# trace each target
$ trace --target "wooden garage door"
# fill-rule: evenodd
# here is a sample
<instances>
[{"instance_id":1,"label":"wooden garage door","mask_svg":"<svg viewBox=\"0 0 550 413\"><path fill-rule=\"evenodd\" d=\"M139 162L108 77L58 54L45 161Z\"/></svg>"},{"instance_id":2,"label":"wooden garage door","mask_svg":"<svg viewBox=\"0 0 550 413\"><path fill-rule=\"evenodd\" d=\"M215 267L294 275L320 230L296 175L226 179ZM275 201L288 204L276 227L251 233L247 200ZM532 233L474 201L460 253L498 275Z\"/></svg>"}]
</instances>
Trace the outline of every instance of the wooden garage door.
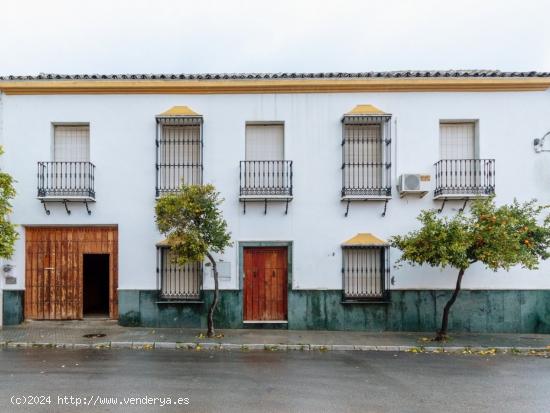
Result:
<instances>
[{"instance_id":1,"label":"wooden garage door","mask_svg":"<svg viewBox=\"0 0 550 413\"><path fill-rule=\"evenodd\" d=\"M244 321L266 321L287 320L287 247L255 247L244 249Z\"/></svg>"},{"instance_id":2,"label":"wooden garage door","mask_svg":"<svg viewBox=\"0 0 550 413\"><path fill-rule=\"evenodd\" d=\"M25 318L30 319L47 319L51 320L72 319L81 319L83 315L83 255L96 253L109 254L109 318L118 318L117 277L118 254L117 249L117 227L25 227L26 252L25 275Z\"/></svg>"}]
</instances>

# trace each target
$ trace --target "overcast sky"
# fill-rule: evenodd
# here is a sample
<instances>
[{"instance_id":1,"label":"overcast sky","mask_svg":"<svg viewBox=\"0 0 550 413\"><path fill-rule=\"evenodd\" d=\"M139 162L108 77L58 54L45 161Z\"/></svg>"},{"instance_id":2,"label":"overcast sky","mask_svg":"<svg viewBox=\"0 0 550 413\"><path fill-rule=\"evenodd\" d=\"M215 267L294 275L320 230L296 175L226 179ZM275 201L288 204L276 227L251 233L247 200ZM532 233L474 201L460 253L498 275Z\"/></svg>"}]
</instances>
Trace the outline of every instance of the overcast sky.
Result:
<instances>
[{"instance_id":1,"label":"overcast sky","mask_svg":"<svg viewBox=\"0 0 550 413\"><path fill-rule=\"evenodd\" d=\"M325 71L356 71L422 69L485 69L550 71L550 1L546 0L416 0L334 0L330 1L308 0L233 1L181 0L0 0L0 74L77 73L152 73Z\"/></svg>"}]
</instances>

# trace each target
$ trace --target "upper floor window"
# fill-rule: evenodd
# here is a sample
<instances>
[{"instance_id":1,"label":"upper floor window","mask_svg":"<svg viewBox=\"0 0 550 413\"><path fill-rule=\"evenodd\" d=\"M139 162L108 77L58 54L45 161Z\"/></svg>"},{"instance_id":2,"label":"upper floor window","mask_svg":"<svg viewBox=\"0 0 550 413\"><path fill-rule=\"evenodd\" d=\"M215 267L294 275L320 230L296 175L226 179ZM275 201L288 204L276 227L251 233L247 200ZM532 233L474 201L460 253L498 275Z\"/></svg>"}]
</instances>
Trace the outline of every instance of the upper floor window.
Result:
<instances>
[{"instance_id":1,"label":"upper floor window","mask_svg":"<svg viewBox=\"0 0 550 413\"><path fill-rule=\"evenodd\" d=\"M254 123L246 125L245 142L245 159L248 161L280 161L284 160L284 125L280 123L270 124L257 124Z\"/></svg>"},{"instance_id":2,"label":"upper floor window","mask_svg":"<svg viewBox=\"0 0 550 413\"><path fill-rule=\"evenodd\" d=\"M466 199L478 196L484 196L493 194L495 189L495 159L481 159L479 155L478 121L441 121L439 127L439 137L440 159L435 165L436 188L434 193L436 198L444 198Z\"/></svg>"},{"instance_id":3,"label":"upper floor window","mask_svg":"<svg viewBox=\"0 0 550 413\"><path fill-rule=\"evenodd\" d=\"M391 196L391 151L390 147L391 139L390 123L391 115L385 113L371 105L359 105L343 117L342 160L342 198L347 200L354 199L372 199L385 198Z\"/></svg>"},{"instance_id":4,"label":"upper floor window","mask_svg":"<svg viewBox=\"0 0 550 413\"><path fill-rule=\"evenodd\" d=\"M245 160L240 162L240 196L242 200L254 200L280 199L288 201L292 196L292 161L285 160L284 149L284 124L279 122L273 123L254 123L246 124L245 143Z\"/></svg>"},{"instance_id":5,"label":"upper floor window","mask_svg":"<svg viewBox=\"0 0 550 413\"><path fill-rule=\"evenodd\" d=\"M203 178L202 137L202 117L185 106L177 106L157 116L157 137L156 141L157 149L157 176L156 195L159 196L165 193L177 191L181 185L202 184Z\"/></svg>"},{"instance_id":6,"label":"upper floor window","mask_svg":"<svg viewBox=\"0 0 550 413\"><path fill-rule=\"evenodd\" d=\"M467 121L465 122L440 122L440 149L441 159L475 159L477 156L476 129L476 122Z\"/></svg>"},{"instance_id":7,"label":"upper floor window","mask_svg":"<svg viewBox=\"0 0 550 413\"><path fill-rule=\"evenodd\" d=\"M90 130L89 125L54 125L53 156L53 161L60 162L86 162L90 161Z\"/></svg>"},{"instance_id":8,"label":"upper floor window","mask_svg":"<svg viewBox=\"0 0 550 413\"><path fill-rule=\"evenodd\" d=\"M90 128L88 124L54 124L53 128L52 161L38 161L38 198L52 200L57 199L65 202L77 200L91 201L95 200L94 177L95 167L90 161Z\"/></svg>"}]
</instances>

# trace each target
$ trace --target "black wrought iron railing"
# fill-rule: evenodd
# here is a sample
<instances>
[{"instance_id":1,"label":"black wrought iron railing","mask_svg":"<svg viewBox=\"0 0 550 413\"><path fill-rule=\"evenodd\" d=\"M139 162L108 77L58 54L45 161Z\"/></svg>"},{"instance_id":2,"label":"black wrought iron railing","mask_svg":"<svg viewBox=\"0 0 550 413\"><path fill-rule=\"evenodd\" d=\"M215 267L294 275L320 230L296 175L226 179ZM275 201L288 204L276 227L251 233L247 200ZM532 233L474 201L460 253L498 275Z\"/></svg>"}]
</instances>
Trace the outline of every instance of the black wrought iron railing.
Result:
<instances>
[{"instance_id":1,"label":"black wrought iron railing","mask_svg":"<svg viewBox=\"0 0 550 413\"><path fill-rule=\"evenodd\" d=\"M38 198L57 197L74 197L95 198L94 179L95 166L90 162L68 162L55 161L51 162L38 162Z\"/></svg>"},{"instance_id":2,"label":"black wrought iron railing","mask_svg":"<svg viewBox=\"0 0 550 413\"><path fill-rule=\"evenodd\" d=\"M351 196L391 196L390 171L390 164L386 163L368 162L362 163L344 162L342 166L342 197Z\"/></svg>"},{"instance_id":3,"label":"black wrought iron railing","mask_svg":"<svg viewBox=\"0 0 550 413\"><path fill-rule=\"evenodd\" d=\"M157 163L156 168L157 172L156 193L157 196L167 193L175 192L179 190L182 184L189 185L198 185L202 184L203 176L203 170L201 150L201 142L198 140L183 139L178 141L161 141L157 142Z\"/></svg>"},{"instance_id":4,"label":"black wrought iron railing","mask_svg":"<svg viewBox=\"0 0 550 413\"><path fill-rule=\"evenodd\" d=\"M203 271L201 262L196 262L188 263L182 266L173 261L169 248L160 246L157 250L157 269L160 294L160 298L168 300L200 300L202 292Z\"/></svg>"},{"instance_id":5,"label":"black wrought iron railing","mask_svg":"<svg viewBox=\"0 0 550 413\"><path fill-rule=\"evenodd\" d=\"M435 163L435 177L436 187L434 193L435 196L451 195L490 195L495 193L495 159L445 159Z\"/></svg>"},{"instance_id":6,"label":"black wrought iron railing","mask_svg":"<svg viewBox=\"0 0 550 413\"><path fill-rule=\"evenodd\" d=\"M292 161L282 160L273 160L263 161L258 160L254 161L240 161L240 196L293 196L293 187L292 183L293 175L292 167L293 165Z\"/></svg>"},{"instance_id":7,"label":"black wrought iron railing","mask_svg":"<svg viewBox=\"0 0 550 413\"><path fill-rule=\"evenodd\" d=\"M176 192L180 189L182 184L189 185L201 185L203 181L203 168L202 117L157 117L156 158L156 197L163 194Z\"/></svg>"},{"instance_id":8,"label":"black wrought iron railing","mask_svg":"<svg viewBox=\"0 0 550 413\"><path fill-rule=\"evenodd\" d=\"M344 136L342 142L342 197L351 196L367 197L391 196L391 146L389 122L382 122L378 124L353 124L346 123L343 130ZM345 122L351 122L348 118Z\"/></svg>"}]
</instances>

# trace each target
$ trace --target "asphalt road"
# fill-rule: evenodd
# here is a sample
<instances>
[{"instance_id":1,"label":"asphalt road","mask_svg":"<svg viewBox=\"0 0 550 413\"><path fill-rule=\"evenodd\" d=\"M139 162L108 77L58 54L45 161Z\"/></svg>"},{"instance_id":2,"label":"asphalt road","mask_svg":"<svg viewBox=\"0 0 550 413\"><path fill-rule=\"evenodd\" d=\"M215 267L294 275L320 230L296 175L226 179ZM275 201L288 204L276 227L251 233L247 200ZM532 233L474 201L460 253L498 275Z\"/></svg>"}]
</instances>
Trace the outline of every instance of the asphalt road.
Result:
<instances>
[{"instance_id":1,"label":"asphalt road","mask_svg":"<svg viewBox=\"0 0 550 413\"><path fill-rule=\"evenodd\" d=\"M0 412L141 412L145 411L174 412L398 412L550 412L550 358L505 355L489 356L368 352L289 352L285 353L251 352L214 352L110 350L0 349ZM139 397L133 403L146 403L145 396L157 397L156 405L131 404L130 397ZM29 400L45 404L37 405L11 405L12 400L19 403ZM115 406L99 404L111 397L117 397ZM160 405L169 398L180 405ZM95 406L76 406L85 400Z\"/></svg>"}]
</instances>

